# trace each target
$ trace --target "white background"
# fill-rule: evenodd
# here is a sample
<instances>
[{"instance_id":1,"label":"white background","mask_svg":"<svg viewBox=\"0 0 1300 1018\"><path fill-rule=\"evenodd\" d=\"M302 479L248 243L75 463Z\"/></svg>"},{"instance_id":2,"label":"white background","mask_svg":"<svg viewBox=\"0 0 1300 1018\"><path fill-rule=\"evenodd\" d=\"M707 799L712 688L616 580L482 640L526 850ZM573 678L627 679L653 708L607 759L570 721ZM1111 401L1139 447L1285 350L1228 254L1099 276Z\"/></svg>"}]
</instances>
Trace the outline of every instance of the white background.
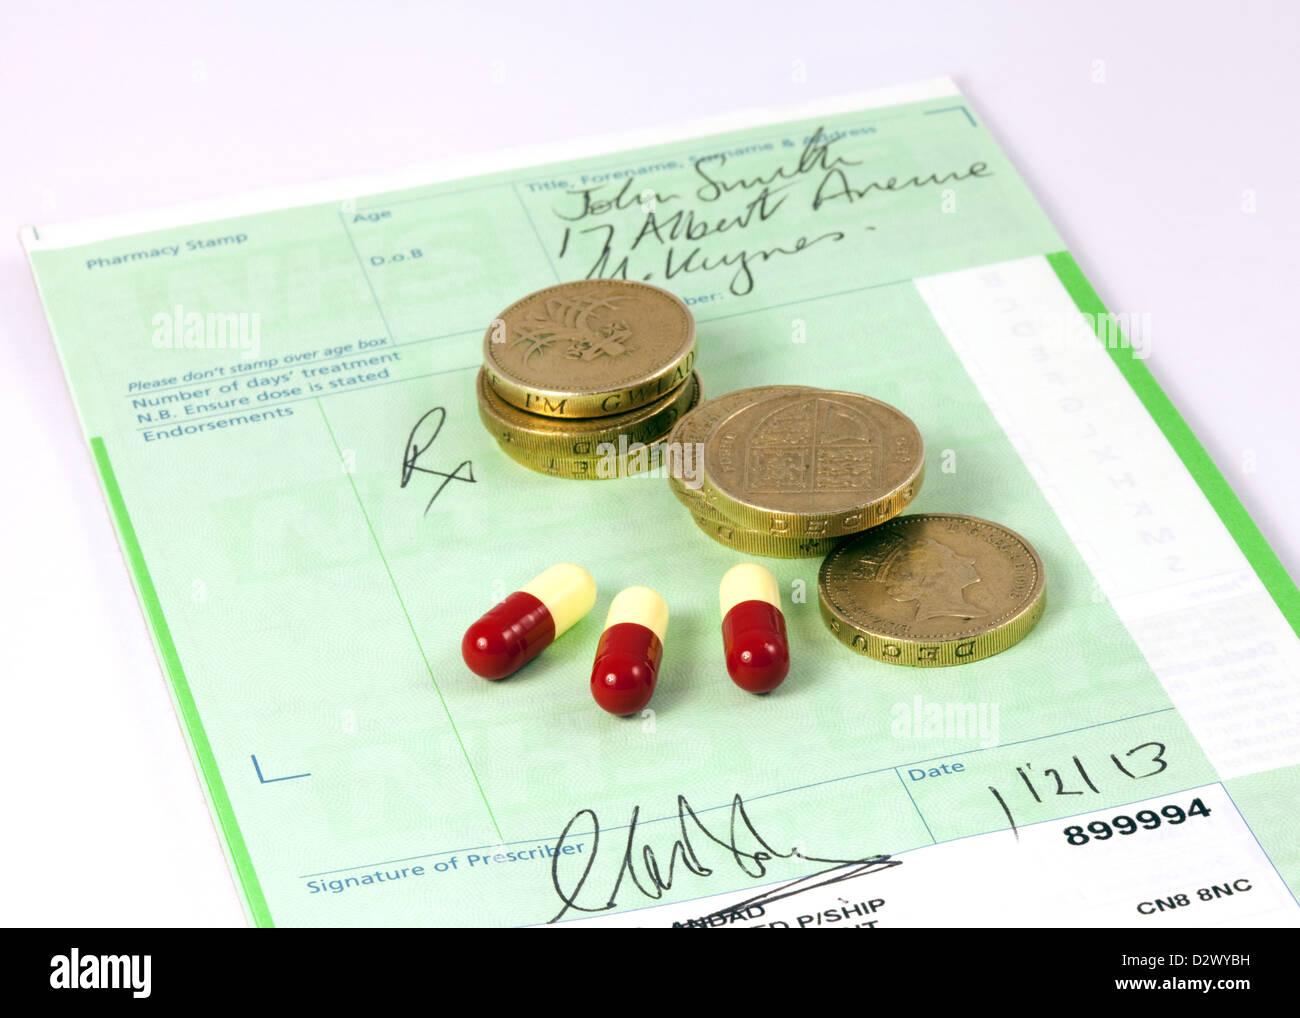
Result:
<instances>
[{"instance_id":1,"label":"white background","mask_svg":"<svg viewBox=\"0 0 1300 1018\"><path fill-rule=\"evenodd\" d=\"M53 223L426 162L449 156L661 124L674 120L951 74L1027 180L1111 311L1151 315L1153 354L1148 365L1211 453L1292 574L1300 574L1296 317L1300 213L1294 104L1300 93L1300 5L1285 3L891 3L845 2L442 4L353 3L42 4L7 1L0 12L0 195L0 354L0 435L4 436L0 632L0 922L16 925L241 925L244 919L144 627L16 235L19 225Z\"/></svg>"}]
</instances>

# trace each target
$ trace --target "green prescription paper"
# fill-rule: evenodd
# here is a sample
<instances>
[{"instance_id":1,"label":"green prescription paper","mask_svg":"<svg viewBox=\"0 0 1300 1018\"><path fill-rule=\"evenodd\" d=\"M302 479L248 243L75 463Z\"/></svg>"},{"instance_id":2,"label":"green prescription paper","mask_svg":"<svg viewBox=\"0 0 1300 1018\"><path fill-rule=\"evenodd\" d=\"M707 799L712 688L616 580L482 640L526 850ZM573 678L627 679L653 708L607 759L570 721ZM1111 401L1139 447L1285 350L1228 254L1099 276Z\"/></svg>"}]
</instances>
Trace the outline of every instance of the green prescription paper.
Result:
<instances>
[{"instance_id":1,"label":"green prescription paper","mask_svg":"<svg viewBox=\"0 0 1300 1018\"><path fill-rule=\"evenodd\" d=\"M948 80L941 81L538 154L101 222L28 229L23 237L109 509L250 920L259 925L530 925L582 922L634 925L1296 925L1300 864L1291 808L1300 792L1300 594L1144 364L1152 339L1139 316L1109 315L976 111ZM695 312L705 394L776 382L852 389L900 407L922 430L930 469L913 511L960 512L994 519L1029 537L1045 561L1048 611L1028 639L1002 655L954 669L908 670L852 655L817 616L816 560L767 560L781 583L794 660L789 680L766 698L738 691L723 669L716 583L739 556L701 536L660 478L574 483L529 472L504 457L477 419L474 383L487 323L524 292L588 275L647 280L676 292ZM600 586L595 610L525 670L499 684L475 678L459 659L460 634L487 607L557 560L583 563ZM642 716L616 720L594 707L586 684L608 598L632 583L659 589L672 610L657 694ZM412 473L404 468L411 429L438 407L444 424Z\"/></svg>"}]
</instances>

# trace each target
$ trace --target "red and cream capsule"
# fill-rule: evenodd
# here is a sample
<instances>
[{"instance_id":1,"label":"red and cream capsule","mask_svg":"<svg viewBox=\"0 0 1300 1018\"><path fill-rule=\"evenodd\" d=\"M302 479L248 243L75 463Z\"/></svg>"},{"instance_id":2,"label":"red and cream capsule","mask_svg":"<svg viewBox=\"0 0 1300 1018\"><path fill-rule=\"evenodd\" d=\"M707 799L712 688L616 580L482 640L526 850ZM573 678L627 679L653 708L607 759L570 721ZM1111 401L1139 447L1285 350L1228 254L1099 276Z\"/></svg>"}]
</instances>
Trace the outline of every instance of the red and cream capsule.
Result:
<instances>
[{"instance_id":1,"label":"red and cream capsule","mask_svg":"<svg viewBox=\"0 0 1300 1018\"><path fill-rule=\"evenodd\" d=\"M646 706L653 695L668 621L668 608L663 598L649 587L637 586L624 589L613 599L597 649L590 682L592 695L598 705L609 713L621 716L636 714Z\"/></svg>"},{"instance_id":2,"label":"red and cream capsule","mask_svg":"<svg viewBox=\"0 0 1300 1018\"><path fill-rule=\"evenodd\" d=\"M462 641L462 655L468 667L479 676L495 680L512 674L536 656L589 612L596 600L596 584L586 569L571 563L562 563L550 567L490 610L468 628Z\"/></svg>"},{"instance_id":3,"label":"red and cream capsule","mask_svg":"<svg viewBox=\"0 0 1300 1018\"><path fill-rule=\"evenodd\" d=\"M735 684L752 693L766 693L776 688L785 678L789 669L789 650L785 624L780 605L779 587L776 579L768 569L756 563L742 563L730 569L723 577L720 586L723 642L728 673Z\"/></svg>"}]
</instances>

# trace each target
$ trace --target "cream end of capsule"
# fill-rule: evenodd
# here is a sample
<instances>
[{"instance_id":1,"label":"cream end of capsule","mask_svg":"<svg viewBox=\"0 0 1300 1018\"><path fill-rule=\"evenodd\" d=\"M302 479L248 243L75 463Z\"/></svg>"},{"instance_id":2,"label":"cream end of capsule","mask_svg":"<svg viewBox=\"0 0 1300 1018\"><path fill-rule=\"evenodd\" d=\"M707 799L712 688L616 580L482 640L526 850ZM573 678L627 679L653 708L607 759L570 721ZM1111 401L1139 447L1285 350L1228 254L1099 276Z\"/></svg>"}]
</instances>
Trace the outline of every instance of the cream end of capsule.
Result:
<instances>
[{"instance_id":1,"label":"cream end of capsule","mask_svg":"<svg viewBox=\"0 0 1300 1018\"><path fill-rule=\"evenodd\" d=\"M643 586L633 586L620 591L612 601L606 619L605 630L619 623L635 623L650 629L660 641L664 640L668 624L669 613L667 604L661 595L651 588Z\"/></svg>"},{"instance_id":2,"label":"cream end of capsule","mask_svg":"<svg viewBox=\"0 0 1300 1018\"><path fill-rule=\"evenodd\" d=\"M594 606L598 594L595 581L586 569L573 563L558 563L545 570L520 589L542 601L550 612L555 628L555 638L559 637L584 617Z\"/></svg>"},{"instance_id":3,"label":"cream end of capsule","mask_svg":"<svg viewBox=\"0 0 1300 1018\"><path fill-rule=\"evenodd\" d=\"M719 592L721 615L725 617L736 605L749 600L762 600L779 610L781 605L778 581L769 569L758 563L746 562L734 566L725 573L720 583Z\"/></svg>"}]
</instances>

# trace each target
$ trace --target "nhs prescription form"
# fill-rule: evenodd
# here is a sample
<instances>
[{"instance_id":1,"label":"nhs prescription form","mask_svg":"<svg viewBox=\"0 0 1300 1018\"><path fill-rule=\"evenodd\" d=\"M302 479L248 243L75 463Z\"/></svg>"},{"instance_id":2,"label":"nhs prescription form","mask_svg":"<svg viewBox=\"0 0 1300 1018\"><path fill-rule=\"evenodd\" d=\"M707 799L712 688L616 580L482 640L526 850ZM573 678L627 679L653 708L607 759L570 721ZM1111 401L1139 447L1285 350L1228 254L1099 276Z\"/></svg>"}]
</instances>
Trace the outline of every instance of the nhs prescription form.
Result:
<instances>
[{"instance_id":1,"label":"nhs prescription form","mask_svg":"<svg viewBox=\"0 0 1300 1018\"><path fill-rule=\"evenodd\" d=\"M970 103L945 79L905 88L555 150L85 224L28 228L23 239L129 572L250 921L258 925L1049 926L1295 925L1300 915L1300 594L1145 365L1152 338L1139 316L1110 315ZM765 698L738 691L722 669L716 582L740 556L700 534L661 478L567 481L527 471L504 456L476 416L475 379L486 329L497 312L531 289L593 275L646 280L674 291L694 310L705 394L779 382L855 390L899 407L920 426L930 467L912 511L965 512L1025 534L1044 559L1048 609L1035 631L1008 652L957 668L909 669L872 661L841 646L818 618L816 560L767 560L782 586L794 665L785 685ZM525 670L500 684L475 678L460 661L460 634L491 604L558 560L582 562L601 586L596 610ZM632 583L660 590L673 610L656 697L642 716L617 720L597 710L586 687L608 597ZM444 423L414 472L404 470L412 428L440 408Z\"/></svg>"}]
</instances>

